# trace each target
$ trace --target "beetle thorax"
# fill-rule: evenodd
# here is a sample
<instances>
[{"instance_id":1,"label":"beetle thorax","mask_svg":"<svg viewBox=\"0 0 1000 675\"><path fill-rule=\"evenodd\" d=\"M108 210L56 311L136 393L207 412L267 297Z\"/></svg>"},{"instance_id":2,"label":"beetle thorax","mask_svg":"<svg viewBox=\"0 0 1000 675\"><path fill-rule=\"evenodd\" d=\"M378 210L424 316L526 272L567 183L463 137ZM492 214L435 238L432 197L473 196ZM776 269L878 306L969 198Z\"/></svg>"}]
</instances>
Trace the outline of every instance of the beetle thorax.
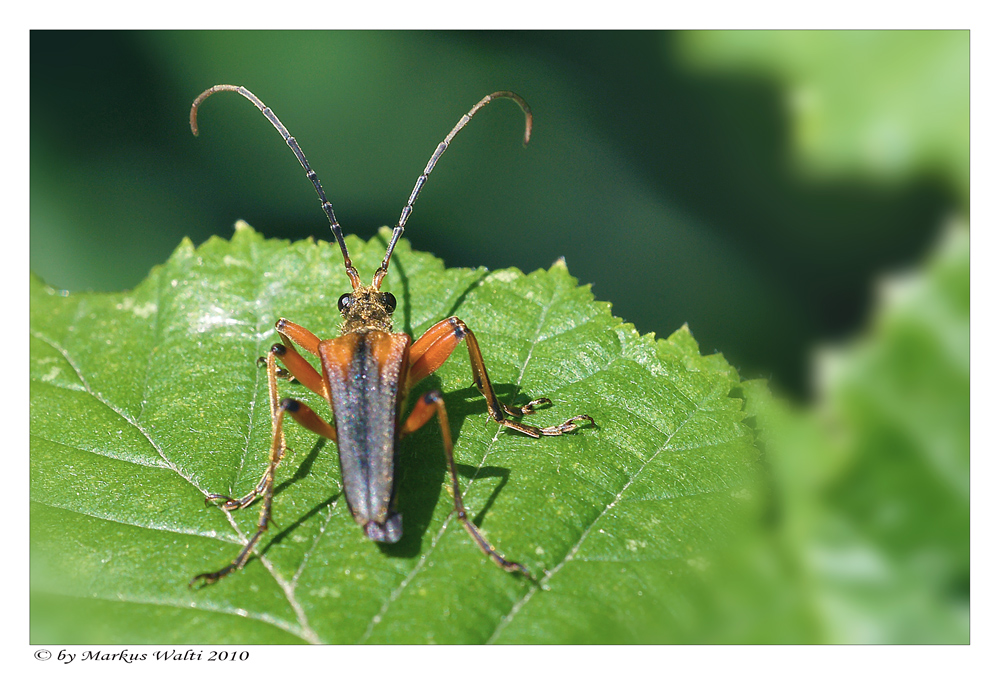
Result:
<instances>
[{"instance_id":1,"label":"beetle thorax","mask_svg":"<svg viewBox=\"0 0 1000 675\"><path fill-rule=\"evenodd\" d=\"M356 333L362 333L374 330L382 331L388 333L392 333L392 313L395 308L396 302L391 293L379 291L373 286L360 285L350 293L341 297L338 305L344 320L341 329L341 334Z\"/></svg>"}]
</instances>

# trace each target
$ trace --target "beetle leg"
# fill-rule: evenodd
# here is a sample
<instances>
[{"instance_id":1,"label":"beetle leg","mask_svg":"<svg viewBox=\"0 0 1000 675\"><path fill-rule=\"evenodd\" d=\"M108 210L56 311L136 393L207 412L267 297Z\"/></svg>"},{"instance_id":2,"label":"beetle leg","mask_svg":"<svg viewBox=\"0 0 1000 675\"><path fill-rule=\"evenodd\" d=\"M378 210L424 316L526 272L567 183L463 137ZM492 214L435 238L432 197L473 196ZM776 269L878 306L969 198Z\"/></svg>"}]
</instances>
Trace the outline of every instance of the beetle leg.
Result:
<instances>
[{"instance_id":1,"label":"beetle leg","mask_svg":"<svg viewBox=\"0 0 1000 675\"><path fill-rule=\"evenodd\" d=\"M275 324L275 328L285 347L294 352L293 342L318 357L319 338L307 329L281 317ZM290 380L295 379L302 381L291 368L287 369L280 369L276 371L277 377ZM308 384L309 388L327 398L327 394ZM259 365L266 362L267 356L260 356L257 361ZM285 362L280 353L279 360ZM295 357L302 360L296 352Z\"/></svg>"},{"instance_id":2,"label":"beetle leg","mask_svg":"<svg viewBox=\"0 0 1000 675\"><path fill-rule=\"evenodd\" d=\"M299 354L290 340L281 334L282 344L273 344L270 350L285 367L285 371L289 376L293 377L312 391L322 396L329 402L330 398L327 383L317 370ZM276 369L276 375L280 377L283 369Z\"/></svg>"},{"instance_id":3,"label":"beetle leg","mask_svg":"<svg viewBox=\"0 0 1000 675\"><path fill-rule=\"evenodd\" d=\"M407 379L407 389L438 369L451 354L459 342L465 341L468 347L474 382L486 400L490 418L503 426L513 429L532 437L561 435L574 430L584 421L594 424L594 420L588 415L577 415L558 425L546 427L537 427L508 419L534 413L535 406L552 403L548 398L538 398L521 407L512 407L500 401L496 395L486 370L481 350L473 333L461 319L450 317L431 327L410 347L410 367Z\"/></svg>"},{"instance_id":4,"label":"beetle leg","mask_svg":"<svg viewBox=\"0 0 1000 675\"><path fill-rule=\"evenodd\" d=\"M270 405L273 420L277 412L277 393L276 384L271 380L286 373L329 401L329 395L326 383L317 371L297 351L291 342L283 335L279 334L284 344L273 344L267 357L263 357L268 369ZM220 507L226 510L234 510L247 507L258 496L263 493L268 473L266 469L264 474L256 487L246 495L238 499L215 493L208 495L205 502L221 500ZM320 435L325 435L324 431L319 431L308 424L292 415L302 425ZM278 368L274 362L276 357L288 370ZM306 407L310 416L317 417L314 413Z\"/></svg>"},{"instance_id":5,"label":"beetle leg","mask_svg":"<svg viewBox=\"0 0 1000 675\"><path fill-rule=\"evenodd\" d=\"M534 578L528 570L521 564L508 560L498 553L469 518L463 504L453 453L453 446L444 402L440 391L433 390L423 394L399 431L401 437L419 429L436 413L440 424L444 450L451 478L451 490L454 500L456 516L479 547L493 562L508 572L518 572L529 578Z\"/></svg>"},{"instance_id":6,"label":"beetle leg","mask_svg":"<svg viewBox=\"0 0 1000 675\"><path fill-rule=\"evenodd\" d=\"M277 402L277 372L276 359L280 350L272 348L267 357L269 399L272 416L272 442L269 463L259 483L250 493L239 499L232 499L225 495L211 494L205 501L220 499L226 500L219 506L226 511L247 507L257 496L262 496L261 510L256 531L230 565L212 573L199 574L188 583L190 587L201 580L203 586L208 585L244 566L258 541L266 530L271 519L275 472L286 450L283 429L283 421L285 412L305 428L336 442L336 431L331 425L323 420L305 404L289 398ZM293 367L294 360L283 360L286 366ZM296 354L302 363L309 364ZM297 371L296 377L304 371ZM283 349L283 345L274 345ZM294 353L294 348L288 350Z\"/></svg>"},{"instance_id":7,"label":"beetle leg","mask_svg":"<svg viewBox=\"0 0 1000 675\"><path fill-rule=\"evenodd\" d=\"M315 356L319 357L319 343L322 341L315 335L307 329L281 317L275 324L275 329L282 338L283 342L288 346L287 338Z\"/></svg>"}]
</instances>

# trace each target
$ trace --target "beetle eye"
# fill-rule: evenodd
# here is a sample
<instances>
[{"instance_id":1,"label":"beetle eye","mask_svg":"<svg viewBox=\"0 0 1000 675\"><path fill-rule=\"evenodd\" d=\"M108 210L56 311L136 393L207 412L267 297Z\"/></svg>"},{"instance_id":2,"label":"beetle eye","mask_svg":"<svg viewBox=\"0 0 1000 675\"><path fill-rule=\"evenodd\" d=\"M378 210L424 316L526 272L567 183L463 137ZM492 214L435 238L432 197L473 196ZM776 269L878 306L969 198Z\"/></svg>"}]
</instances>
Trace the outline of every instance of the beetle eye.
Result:
<instances>
[{"instance_id":1,"label":"beetle eye","mask_svg":"<svg viewBox=\"0 0 1000 675\"><path fill-rule=\"evenodd\" d=\"M339 297L338 304L338 310L342 312L353 303L353 299L349 293L346 293Z\"/></svg>"},{"instance_id":2,"label":"beetle eye","mask_svg":"<svg viewBox=\"0 0 1000 675\"><path fill-rule=\"evenodd\" d=\"M396 299L392 293L387 292L382 294L382 300L383 304L388 312L391 313L395 310L397 302Z\"/></svg>"}]
</instances>

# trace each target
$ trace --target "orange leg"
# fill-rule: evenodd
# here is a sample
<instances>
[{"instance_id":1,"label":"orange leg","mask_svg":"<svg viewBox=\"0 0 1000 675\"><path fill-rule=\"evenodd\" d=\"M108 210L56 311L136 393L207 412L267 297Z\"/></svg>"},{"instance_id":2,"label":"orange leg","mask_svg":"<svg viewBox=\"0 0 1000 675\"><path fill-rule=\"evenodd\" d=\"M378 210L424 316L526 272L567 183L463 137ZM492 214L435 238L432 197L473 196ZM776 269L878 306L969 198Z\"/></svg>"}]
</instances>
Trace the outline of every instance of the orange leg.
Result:
<instances>
[{"instance_id":1,"label":"orange leg","mask_svg":"<svg viewBox=\"0 0 1000 675\"><path fill-rule=\"evenodd\" d=\"M330 398L327 382L313 366L300 355L291 342L284 335L280 335L284 344L273 344L270 350L284 366L286 370L276 369L276 376L293 377L312 391L322 396L329 402Z\"/></svg>"},{"instance_id":2,"label":"orange leg","mask_svg":"<svg viewBox=\"0 0 1000 675\"><path fill-rule=\"evenodd\" d=\"M329 396L325 382L319 374L295 349L294 344L298 345L315 356L319 356L318 349L321 339L306 329L281 317L274 326L283 344L274 344L272 350L285 367L276 371L278 377L289 379L296 379L313 391L323 396L329 401ZM258 359L258 363L263 364L267 358L263 356Z\"/></svg>"},{"instance_id":3,"label":"orange leg","mask_svg":"<svg viewBox=\"0 0 1000 675\"><path fill-rule=\"evenodd\" d=\"M283 338L287 337L301 347L315 356L319 357L319 344L321 340L311 332L303 327L282 318L276 322L275 329Z\"/></svg>"},{"instance_id":4,"label":"orange leg","mask_svg":"<svg viewBox=\"0 0 1000 675\"><path fill-rule=\"evenodd\" d=\"M523 565L508 560L498 553L468 517L462 500L453 453L453 446L444 403L440 392L435 390L424 393L399 431L401 437L419 429L436 413L440 424L444 450L451 477L451 490L454 500L456 515L466 530L484 553L499 566L509 572L518 572L533 579L532 575Z\"/></svg>"},{"instance_id":5,"label":"orange leg","mask_svg":"<svg viewBox=\"0 0 1000 675\"><path fill-rule=\"evenodd\" d=\"M323 420L305 404L289 398L284 399L279 403L277 399L277 380L278 370L276 360L279 351L286 348L282 345L275 345L266 358L268 373L269 400L272 418L272 442L268 466L258 484L246 495L238 499L219 494L209 494L205 501L223 500L219 507L227 511L244 508L252 503L258 496L262 496L262 503L256 531L231 564L215 572L200 574L193 578L188 586L192 586L199 581L204 585L209 585L232 572L242 568L249 558L256 544L267 529L271 516L276 469L284 455L286 446L283 431L283 420L286 413L305 428L332 441L336 441L336 431L331 425ZM310 371L317 376L316 372L289 344L288 351L294 353L310 370L298 370L299 364L285 354L282 360L300 381L307 382L301 376Z\"/></svg>"},{"instance_id":6,"label":"orange leg","mask_svg":"<svg viewBox=\"0 0 1000 675\"><path fill-rule=\"evenodd\" d=\"M587 421L594 425L594 420L588 415L577 415L558 425L541 428L510 420L509 416L518 417L534 413L536 406L552 403L548 398L538 398L519 408L513 408L501 402L496 395L487 373L481 350L473 333L464 322L456 317L450 317L433 326L410 347L410 367L407 379L407 389L438 369L448 358L460 342L465 341L468 347L474 383L486 400L490 418L502 425L535 438L542 436L557 436L576 429L579 422Z\"/></svg>"}]
</instances>

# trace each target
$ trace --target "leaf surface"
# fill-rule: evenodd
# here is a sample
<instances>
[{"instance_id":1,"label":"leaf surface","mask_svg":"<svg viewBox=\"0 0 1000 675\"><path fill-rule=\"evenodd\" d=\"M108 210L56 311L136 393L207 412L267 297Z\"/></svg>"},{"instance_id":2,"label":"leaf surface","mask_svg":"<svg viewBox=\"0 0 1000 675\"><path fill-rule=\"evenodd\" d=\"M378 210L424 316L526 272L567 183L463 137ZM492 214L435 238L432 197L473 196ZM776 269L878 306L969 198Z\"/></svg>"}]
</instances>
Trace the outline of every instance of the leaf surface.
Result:
<instances>
[{"instance_id":1,"label":"leaf surface","mask_svg":"<svg viewBox=\"0 0 1000 675\"><path fill-rule=\"evenodd\" d=\"M664 341L639 335L574 280L560 262L545 271L445 269L439 260L400 243L383 287L397 296L396 328L417 336L445 316L459 315L475 332L500 399L520 405L542 395L554 401L529 421L544 426L587 412L597 424L560 437L532 439L490 423L463 348L414 391L437 387L444 392L466 508L495 547L532 570L539 583L503 572L486 559L453 516L439 429L431 423L399 444L399 506L405 537L390 547L369 542L351 518L341 493L336 447L292 423L286 424L289 450L277 473L273 524L244 569L201 591L188 590L191 577L227 565L255 528L259 505L231 514L203 504L207 493L247 494L266 467L271 430L265 373L255 362L276 340L274 321L283 316L328 339L338 334L337 298L349 288L338 249L326 243L269 241L241 223L231 241L213 238L197 249L186 241L135 290L127 293L63 295L34 278L31 285L31 403L32 641L39 642L351 643L668 642L692 640L690 618L700 611L691 592L704 586L714 554L725 548L753 511L757 456L739 399L730 395L740 378L720 356L703 357L686 327ZM370 242L347 239L357 268L374 271L384 252L386 232ZM280 383L283 392L322 412L326 403L300 385Z\"/></svg>"}]
</instances>

